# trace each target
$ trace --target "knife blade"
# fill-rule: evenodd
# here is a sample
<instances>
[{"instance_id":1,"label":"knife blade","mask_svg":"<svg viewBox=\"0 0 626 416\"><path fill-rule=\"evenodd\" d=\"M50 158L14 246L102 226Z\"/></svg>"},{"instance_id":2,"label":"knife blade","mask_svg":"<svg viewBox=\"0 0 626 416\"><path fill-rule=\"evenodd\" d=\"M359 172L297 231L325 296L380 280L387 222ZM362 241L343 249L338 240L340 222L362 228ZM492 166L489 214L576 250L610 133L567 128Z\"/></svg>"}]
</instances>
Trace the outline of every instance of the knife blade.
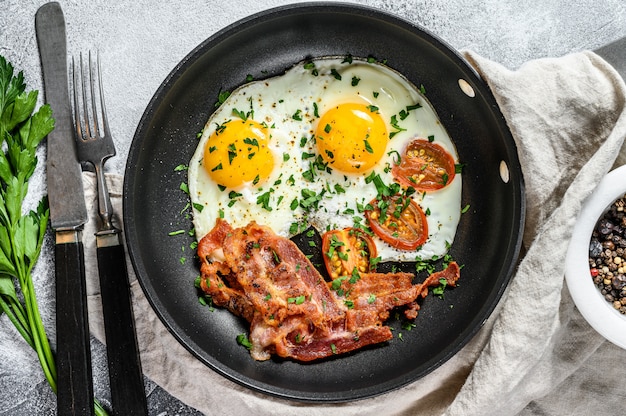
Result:
<instances>
[{"instance_id":1,"label":"knife blade","mask_svg":"<svg viewBox=\"0 0 626 416\"><path fill-rule=\"evenodd\" d=\"M51 225L55 232L56 323L57 337L56 362L57 368L57 415L94 415L92 372L87 312L86 289L82 237L82 229L88 218L84 198L81 171L77 158L72 126L68 87L66 37L64 15L58 2L52 2L39 7L35 17L35 26L42 67L45 99L52 109L56 128L47 136L47 183Z\"/></svg>"}]
</instances>

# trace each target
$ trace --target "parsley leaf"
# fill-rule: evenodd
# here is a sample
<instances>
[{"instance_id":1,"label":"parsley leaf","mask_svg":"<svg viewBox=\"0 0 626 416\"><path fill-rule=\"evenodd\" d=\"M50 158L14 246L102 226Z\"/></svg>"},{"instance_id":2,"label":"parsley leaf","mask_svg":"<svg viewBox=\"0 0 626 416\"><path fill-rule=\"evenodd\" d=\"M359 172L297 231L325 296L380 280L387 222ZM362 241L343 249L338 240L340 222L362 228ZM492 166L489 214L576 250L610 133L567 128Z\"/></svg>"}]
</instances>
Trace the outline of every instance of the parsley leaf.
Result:
<instances>
[{"instance_id":1,"label":"parsley leaf","mask_svg":"<svg viewBox=\"0 0 626 416\"><path fill-rule=\"evenodd\" d=\"M251 349L253 345L246 334L238 334L236 338L237 343L247 349Z\"/></svg>"}]
</instances>

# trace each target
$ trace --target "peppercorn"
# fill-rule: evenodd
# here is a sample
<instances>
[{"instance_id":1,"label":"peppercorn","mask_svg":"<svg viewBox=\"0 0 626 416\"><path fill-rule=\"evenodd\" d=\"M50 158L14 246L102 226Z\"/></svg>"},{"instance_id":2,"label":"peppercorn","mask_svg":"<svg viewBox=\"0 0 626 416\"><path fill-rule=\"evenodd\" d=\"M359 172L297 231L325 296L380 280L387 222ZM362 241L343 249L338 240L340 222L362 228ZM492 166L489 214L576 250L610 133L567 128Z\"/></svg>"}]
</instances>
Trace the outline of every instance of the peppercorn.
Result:
<instances>
[{"instance_id":1,"label":"peppercorn","mask_svg":"<svg viewBox=\"0 0 626 416\"><path fill-rule=\"evenodd\" d=\"M625 272L626 264L626 194L622 197L615 201L598 221L593 231L589 246L589 264L590 276L603 297L621 314L626 314L626 276Z\"/></svg>"}]
</instances>

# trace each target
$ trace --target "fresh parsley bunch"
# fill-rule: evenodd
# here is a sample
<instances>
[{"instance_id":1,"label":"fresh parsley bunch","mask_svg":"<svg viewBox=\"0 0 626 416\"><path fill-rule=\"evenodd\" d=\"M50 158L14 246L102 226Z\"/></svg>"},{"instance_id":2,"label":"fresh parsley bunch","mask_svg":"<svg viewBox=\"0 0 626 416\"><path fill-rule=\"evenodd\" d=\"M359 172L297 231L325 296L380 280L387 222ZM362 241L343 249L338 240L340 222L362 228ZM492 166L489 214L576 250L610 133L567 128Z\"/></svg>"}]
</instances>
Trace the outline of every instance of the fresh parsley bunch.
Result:
<instances>
[{"instance_id":1,"label":"fresh parsley bunch","mask_svg":"<svg viewBox=\"0 0 626 416\"><path fill-rule=\"evenodd\" d=\"M57 375L54 357L41 319L31 274L41 251L49 217L49 212L46 197L41 199L36 209L23 214L23 203L28 191L28 181L34 172L37 164L36 150L38 145L47 134L54 129L54 121L51 108L47 103L34 112L38 96L38 91L25 92L26 86L22 71L15 76L13 66L4 57L0 55L0 149L0 232L0 314L5 313L26 342L36 351L44 374L55 394L57 390ZM95 406L97 414L106 416L106 412L96 401Z\"/></svg>"},{"instance_id":2,"label":"fresh parsley bunch","mask_svg":"<svg viewBox=\"0 0 626 416\"><path fill-rule=\"evenodd\" d=\"M24 92L26 86L22 72L14 76L12 66L4 57L0 56L0 142L4 150L0 155L0 306L25 340L37 353L45 375L52 388L56 391L56 371L53 356L41 320L31 277L31 272L39 255L48 221L48 211L45 199L41 200L36 210L22 215L22 205L28 191L28 181L35 169L37 162L36 149L41 140L55 127L49 105L43 106L34 114L38 91ZM20 289L23 296L23 304L19 299L16 288Z\"/></svg>"}]
</instances>

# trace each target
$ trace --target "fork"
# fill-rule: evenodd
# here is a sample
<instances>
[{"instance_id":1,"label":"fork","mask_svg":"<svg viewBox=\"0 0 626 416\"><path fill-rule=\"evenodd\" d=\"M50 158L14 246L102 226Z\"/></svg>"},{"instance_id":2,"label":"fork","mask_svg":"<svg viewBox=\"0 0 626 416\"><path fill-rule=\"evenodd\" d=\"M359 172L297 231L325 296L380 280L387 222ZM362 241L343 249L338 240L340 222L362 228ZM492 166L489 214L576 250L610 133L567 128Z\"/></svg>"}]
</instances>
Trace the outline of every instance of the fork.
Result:
<instances>
[{"instance_id":1,"label":"fork","mask_svg":"<svg viewBox=\"0 0 626 416\"><path fill-rule=\"evenodd\" d=\"M109 127L103 93L99 54L96 58L95 69L90 51L87 66L83 62L82 52L80 56L80 68L76 68L75 62L72 57L73 105L74 130L78 157L81 162L92 164L95 169L98 195L98 207L100 222L96 234L96 246L107 351L112 408L115 415L147 415L147 405L133 316L131 296L121 229L115 226L112 219L114 213L105 179L104 168L105 162L116 153ZM96 91L96 79L98 86Z\"/></svg>"}]
</instances>

